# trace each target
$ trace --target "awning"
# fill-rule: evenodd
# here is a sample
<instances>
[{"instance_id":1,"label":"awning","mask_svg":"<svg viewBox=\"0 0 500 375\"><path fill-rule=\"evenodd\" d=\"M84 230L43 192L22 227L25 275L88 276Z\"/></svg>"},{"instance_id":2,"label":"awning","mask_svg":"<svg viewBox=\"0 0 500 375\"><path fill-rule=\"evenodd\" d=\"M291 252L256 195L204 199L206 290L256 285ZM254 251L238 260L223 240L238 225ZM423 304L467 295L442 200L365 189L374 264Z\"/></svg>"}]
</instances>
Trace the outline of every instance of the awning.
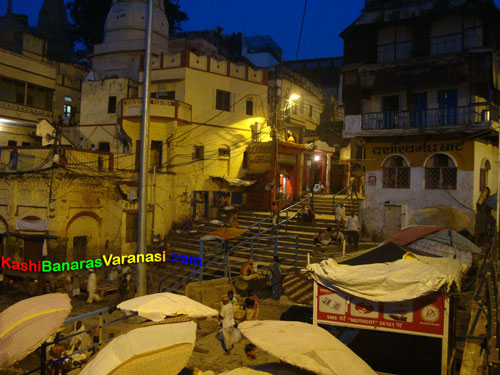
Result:
<instances>
[{"instance_id":1,"label":"awning","mask_svg":"<svg viewBox=\"0 0 500 375\"><path fill-rule=\"evenodd\" d=\"M210 176L212 179L222 181L227 183L231 186L243 186L247 187L252 185L258 181L252 180L245 180L237 178L227 177L222 177Z\"/></svg>"},{"instance_id":2,"label":"awning","mask_svg":"<svg viewBox=\"0 0 500 375\"><path fill-rule=\"evenodd\" d=\"M10 236L18 238L28 239L35 240L54 239L57 239L58 237L54 235L44 234L36 234L18 233L6 232L1 235L6 236Z\"/></svg>"}]
</instances>

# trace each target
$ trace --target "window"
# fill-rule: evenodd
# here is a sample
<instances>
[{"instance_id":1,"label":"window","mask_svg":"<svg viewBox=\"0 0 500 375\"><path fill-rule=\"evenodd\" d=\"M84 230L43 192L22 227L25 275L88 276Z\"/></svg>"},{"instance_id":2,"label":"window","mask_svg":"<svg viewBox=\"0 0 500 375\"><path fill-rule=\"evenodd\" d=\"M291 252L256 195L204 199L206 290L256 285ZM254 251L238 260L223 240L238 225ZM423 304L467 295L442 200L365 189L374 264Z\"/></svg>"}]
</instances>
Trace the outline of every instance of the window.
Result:
<instances>
[{"instance_id":1,"label":"window","mask_svg":"<svg viewBox=\"0 0 500 375\"><path fill-rule=\"evenodd\" d=\"M216 93L216 109L223 111L230 111L230 92L221 90L217 90Z\"/></svg>"},{"instance_id":2,"label":"window","mask_svg":"<svg viewBox=\"0 0 500 375\"><path fill-rule=\"evenodd\" d=\"M488 175L491 168L490 162L488 160L484 160L480 169L480 186L479 188L481 192L487 187L488 187Z\"/></svg>"},{"instance_id":3,"label":"window","mask_svg":"<svg viewBox=\"0 0 500 375\"><path fill-rule=\"evenodd\" d=\"M25 83L18 81L12 80L4 77L0 77L0 100L24 105L24 99Z\"/></svg>"},{"instance_id":4,"label":"window","mask_svg":"<svg viewBox=\"0 0 500 375\"><path fill-rule=\"evenodd\" d=\"M194 146L193 151L193 160L203 160L204 158L204 146Z\"/></svg>"},{"instance_id":5,"label":"window","mask_svg":"<svg viewBox=\"0 0 500 375\"><path fill-rule=\"evenodd\" d=\"M244 151L243 155L242 168L244 169L248 169L248 151Z\"/></svg>"},{"instance_id":6,"label":"window","mask_svg":"<svg viewBox=\"0 0 500 375\"><path fill-rule=\"evenodd\" d=\"M246 115L252 116L253 114L253 101L251 99L247 99L246 104Z\"/></svg>"},{"instance_id":7,"label":"window","mask_svg":"<svg viewBox=\"0 0 500 375\"><path fill-rule=\"evenodd\" d=\"M444 154L434 154L427 162L425 166L425 189L433 189L454 190L456 189L457 169L452 159L448 156Z\"/></svg>"},{"instance_id":8,"label":"window","mask_svg":"<svg viewBox=\"0 0 500 375\"><path fill-rule=\"evenodd\" d=\"M108 113L116 113L116 104L117 100L116 96L109 96L108 101Z\"/></svg>"},{"instance_id":9,"label":"window","mask_svg":"<svg viewBox=\"0 0 500 375\"><path fill-rule=\"evenodd\" d=\"M72 106L67 104L64 104L63 107L63 116L67 118L71 118Z\"/></svg>"},{"instance_id":10,"label":"window","mask_svg":"<svg viewBox=\"0 0 500 375\"><path fill-rule=\"evenodd\" d=\"M151 98L157 98L171 100L175 100L175 90L171 91L160 91L156 93L151 93Z\"/></svg>"},{"instance_id":11,"label":"window","mask_svg":"<svg viewBox=\"0 0 500 375\"><path fill-rule=\"evenodd\" d=\"M296 103L292 103L292 113L295 115L297 115L297 105Z\"/></svg>"},{"instance_id":12,"label":"window","mask_svg":"<svg viewBox=\"0 0 500 375\"><path fill-rule=\"evenodd\" d=\"M17 141L13 140L8 140L8 146L17 146Z\"/></svg>"},{"instance_id":13,"label":"window","mask_svg":"<svg viewBox=\"0 0 500 375\"><path fill-rule=\"evenodd\" d=\"M309 105L309 117L312 117L313 113L313 106L311 105Z\"/></svg>"},{"instance_id":14,"label":"window","mask_svg":"<svg viewBox=\"0 0 500 375\"><path fill-rule=\"evenodd\" d=\"M230 148L227 146L225 146L218 149L218 157L221 158L225 159L230 157Z\"/></svg>"},{"instance_id":15,"label":"window","mask_svg":"<svg viewBox=\"0 0 500 375\"><path fill-rule=\"evenodd\" d=\"M408 164L405 159L400 156L395 155L386 159L383 165L383 188L407 189L410 188L410 169Z\"/></svg>"},{"instance_id":16,"label":"window","mask_svg":"<svg viewBox=\"0 0 500 375\"><path fill-rule=\"evenodd\" d=\"M31 106L48 110L51 110L52 108L53 90L31 84L28 84L27 91L27 99L26 104Z\"/></svg>"},{"instance_id":17,"label":"window","mask_svg":"<svg viewBox=\"0 0 500 375\"><path fill-rule=\"evenodd\" d=\"M98 150L104 152L110 152L110 143L108 142L99 142L98 145Z\"/></svg>"},{"instance_id":18,"label":"window","mask_svg":"<svg viewBox=\"0 0 500 375\"><path fill-rule=\"evenodd\" d=\"M410 28L407 26L399 26L395 27L391 27L380 29L378 31L377 61L380 63L407 59L411 57L412 43L412 38Z\"/></svg>"},{"instance_id":19,"label":"window","mask_svg":"<svg viewBox=\"0 0 500 375\"><path fill-rule=\"evenodd\" d=\"M138 227L138 213L127 213L126 216L126 242L128 243L137 241Z\"/></svg>"},{"instance_id":20,"label":"window","mask_svg":"<svg viewBox=\"0 0 500 375\"><path fill-rule=\"evenodd\" d=\"M161 168L162 162L162 141L153 140L152 142L151 140L151 148L150 163L150 167L154 167Z\"/></svg>"}]
</instances>

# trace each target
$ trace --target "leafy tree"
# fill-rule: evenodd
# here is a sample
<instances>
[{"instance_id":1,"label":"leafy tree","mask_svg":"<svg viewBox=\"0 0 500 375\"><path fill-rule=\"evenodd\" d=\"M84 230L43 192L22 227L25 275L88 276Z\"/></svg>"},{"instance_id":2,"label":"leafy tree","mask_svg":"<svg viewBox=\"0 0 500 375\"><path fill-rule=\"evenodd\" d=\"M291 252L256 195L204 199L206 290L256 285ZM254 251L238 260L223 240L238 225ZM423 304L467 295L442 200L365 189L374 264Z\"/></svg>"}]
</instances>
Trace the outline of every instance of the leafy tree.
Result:
<instances>
[{"instance_id":1,"label":"leafy tree","mask_svg":"<svg viewBox=\"0 0 500 375\"><path fill-rule=\"evenodd\" d=\"M75 42L83 44L88 50L95 44L101 43L103 41L105 21L113 0L71 0L67 5L72 23L71 25L72 37ZM165 10L169 24L169 31L171 34L181 30L181 23L189 20L187 14L180 9L179 0L164 0Z\"/></svg>"}]
</instances>

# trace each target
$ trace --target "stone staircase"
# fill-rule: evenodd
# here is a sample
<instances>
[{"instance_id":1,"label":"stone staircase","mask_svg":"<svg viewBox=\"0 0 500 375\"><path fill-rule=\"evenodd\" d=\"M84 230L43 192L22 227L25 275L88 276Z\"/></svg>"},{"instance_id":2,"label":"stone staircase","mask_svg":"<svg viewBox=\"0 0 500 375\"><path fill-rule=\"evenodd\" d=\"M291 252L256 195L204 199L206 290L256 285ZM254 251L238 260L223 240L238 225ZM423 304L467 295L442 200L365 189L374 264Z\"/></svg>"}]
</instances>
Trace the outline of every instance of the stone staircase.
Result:
<instances>
[{"instance_id":1,"label":"stone staircase","mask_svg":"<svg viewBox=\"0 0 500 375\"><path fill-rule=\"evenodd\" d=\"M311 223L298 223L295 218L289 221L287 225L282 225L279 231L279 236L298 236L299 240L298 251L298 269L305 268L308 254L313 255L314 250L313 239L316 232L320 229L325 230L329 226L336 227L335 218L332 212L332 195L316 195L314 199L314 208L317 214L315 220ZM192 234L172 230L166 240L171 246L170 254L200 257L200 238L220 228L221 225L210 224L208 220L201 225L196 227L198 233ZM153 274L155 292L157 291L160 280L164 280L161 288L166 288L193 271L193 265L177 263L167 263L160 267L156 267ZM253 257L255 262L265 267L271 263L274 253L273 247L274 243L273 236L277 233L273 230L264 235L262 239L253 243ZM294 260L296 239L295 238L280 238L278 252L279 257L283 260L282 267L284 271L295 267ZM245 228L268 217L270 213L243 208L238 211L238 220L240 228ZM231 271L231 276L239 276L240 265L249 257L250 241L242 246L240 250L230 255ZM204 279L210 279L224 276L225 267L223 259L204 269ZM229 249L243 239L257 235L259 229L255 225L245 235L229 242ZM345 199L346 215L353 211L357 213L358 207L358 200ZM204 241L204 254L220 241ZM261 231L265 231L272 225L270 219L261 224ZM203 260L205 265L216 255L205 255ZM367 248L374 245L370 243L359 243L359 249ZM289 217L294 215L300 207L289 211ZM286 215L282 213L279 221L285 220ZM183 293L185 288L181 287L177 292ZM336 197L336 201L340 201L344 196ZM217 254L223 250L222 246L217 250ZM178 273L166 280L169 275Z\"/></svg>"}]
</instances>

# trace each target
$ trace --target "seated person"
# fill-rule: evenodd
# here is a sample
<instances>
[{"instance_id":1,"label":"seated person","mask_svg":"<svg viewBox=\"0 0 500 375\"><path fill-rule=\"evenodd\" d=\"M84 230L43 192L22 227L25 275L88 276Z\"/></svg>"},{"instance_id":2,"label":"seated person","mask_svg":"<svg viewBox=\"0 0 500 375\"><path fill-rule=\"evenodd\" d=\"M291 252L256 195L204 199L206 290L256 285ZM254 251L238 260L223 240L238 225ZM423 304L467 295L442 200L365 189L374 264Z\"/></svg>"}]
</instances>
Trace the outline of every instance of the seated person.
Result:
<instances>
[{"instance_id":1,"label":"seated person","mask_svg":"<svg viewBox=\"0 0 500 375\"><path fill-rule=\"evenodd\" d=\"M246 316L246 320L256 320L258 319L259 309L259 302L258 298L254 293L252 289L248 289L248 296L245 300Z\"/></svg>"},{"instance_id":2,"label":"seated person","mask_svg":"<svg viewBox=\"0 0 500 375\"><path fill-rule=\"evenodd\" d=\"M319 231L315 234L313 242L314 246L319 247L323 246L329 243L329 240L326 244L325 237L325 232L324 234L323 230L317 230Z\"/></svg>"},{"instance_id":3,"label":"seated person","mask_svg":"<svg viewBox=\"0 0 500 375\"><path fill-rule=\"evenodd\" d=\"M228 223L228 226L234 228L238 228L239 225L237 219L237 214L236 212L231 215L231 216Z\"/></svg>"},{"instance_id":4,"label":"seated person","mask_svg":"<svg viewBox=\"0 0 500 375\"><path fill-rule=\"evenodd\" d=\"M319 181L318 183L314 185L313 189L314 193L320 193L324 192L324 185Z\"/></svg>"},{"instance_id":5,"label":"seated person","mask_svg":"<svg viewBox=\"0 0 500 375\"><path fill-rule=\"evenodd\" d=\"M228 196L224 193L223 195L219 197L218 202L218 206L219 208L223 208L227 206L228 204Z\"/></svg>"},{"instance_id":6,"label":"seated person","mask_svg":"<svg viewBox=\"0 0 500 375\"><path fill-rule=\"evenodd\" d=\"M240 271L240 275L243 280L248 281L255 279L257 279L261 277L259 273L253 268L253 259L249 257L248 261L243 264L241 269Z\"/></svg>"},{"instance_id":7,"label":"seated person","mask_svg":"<svg viewBox=\"0 0 500 375\"><path fill-rule=\"evenodd\" d=\"M302 217L302 220L309 222L312 222L314 219L315 218L315 214L311 206L307 206L306 209L306 210Z\"/></svg>"}]
</instances>

